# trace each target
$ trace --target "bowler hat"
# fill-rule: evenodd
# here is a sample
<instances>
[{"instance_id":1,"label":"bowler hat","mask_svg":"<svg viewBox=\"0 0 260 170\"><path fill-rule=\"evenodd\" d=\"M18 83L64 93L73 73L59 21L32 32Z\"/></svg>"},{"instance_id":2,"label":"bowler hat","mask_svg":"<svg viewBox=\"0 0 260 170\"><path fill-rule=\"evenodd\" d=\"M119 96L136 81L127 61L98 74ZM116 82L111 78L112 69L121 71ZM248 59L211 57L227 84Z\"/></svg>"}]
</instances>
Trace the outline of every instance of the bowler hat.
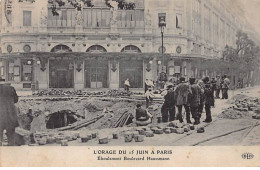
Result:
<instances>
[{"instance_id":1,"label":"bowler hat","mask_svg":"<svg viewBox=\"0 0 260 170\"><path fill-rule=\"evenodd\" d=\"M180 82L184 82L185 81L185 77L180 77Z\"/></svg>"},{"instance_id":2,"label":"bowler hat","mask_svg":"<svg viewBox=\"0 0 260 170\"><path fill-rule=\"evenodd\" d=\"M194 84L196 79L194 78L190 78L189 81L191 84Z\"/></svg>"}]
</instances>

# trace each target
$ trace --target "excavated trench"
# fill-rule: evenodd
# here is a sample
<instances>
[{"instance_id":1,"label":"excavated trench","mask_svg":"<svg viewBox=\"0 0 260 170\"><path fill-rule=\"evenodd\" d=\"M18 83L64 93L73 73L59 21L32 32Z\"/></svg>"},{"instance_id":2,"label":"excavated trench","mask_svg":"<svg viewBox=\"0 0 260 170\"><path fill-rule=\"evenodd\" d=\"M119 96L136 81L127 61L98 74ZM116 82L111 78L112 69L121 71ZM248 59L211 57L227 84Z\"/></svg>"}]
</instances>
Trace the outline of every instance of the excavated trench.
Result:
<instances>
[{"instance_id":1,"label":"excavated trench","mask_svg":"<svg viewBox=\"0 0 260 170\"><path fill-rule=\"evenodd\" d=\"M65 127L77 121L78 119L78 118L75 114L75 112L72 112L68 110L61 110L63 111L59 111L51 114L45 119L47 120L46 123L46 128L49 129L54 129L58 128Z\"/></svg>"}]
</instances>

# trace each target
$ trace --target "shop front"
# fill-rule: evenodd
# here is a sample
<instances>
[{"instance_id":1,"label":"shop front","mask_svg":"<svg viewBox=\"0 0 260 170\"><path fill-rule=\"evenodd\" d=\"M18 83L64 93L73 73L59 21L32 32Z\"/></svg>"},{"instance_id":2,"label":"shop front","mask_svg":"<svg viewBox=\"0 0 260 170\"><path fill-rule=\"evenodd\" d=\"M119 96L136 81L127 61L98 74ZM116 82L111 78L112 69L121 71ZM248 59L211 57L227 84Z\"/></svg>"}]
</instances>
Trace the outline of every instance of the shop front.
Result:
<instances>
[{"instance_id":1,"label":"shop front","mask_svg":"<svg viewBox=\"0 0 260 170\"><path fill-rule=\"evenodd\" d=\"M74 88L74 63L73 59L68 59L58 58L60 59L50 60L49 61L49 88Z\"/></svg>"},{"instance_id":2,"label":"shop front","mask_svg":"<svg viewBox=\"0 0 260 170\"><path fill-rule=\"evenodd\" d=\"M124 87L124 83L126 79L130 79L129 80L131 87L132 88L143 88L143 60L123 60L119 62L119 66L120 80L120 88L122 88Z\"/></svg>"},{"instance_id":3,"label":"shop front","mask_svg":"<svg viewBox=\"0 0 260 170\"><path fill-rule=\"evenodd\" d=\"M85 60L85 88L95 88L93 89L100 88L108 88L108 60Z\"/></svg>"}]
</instances>

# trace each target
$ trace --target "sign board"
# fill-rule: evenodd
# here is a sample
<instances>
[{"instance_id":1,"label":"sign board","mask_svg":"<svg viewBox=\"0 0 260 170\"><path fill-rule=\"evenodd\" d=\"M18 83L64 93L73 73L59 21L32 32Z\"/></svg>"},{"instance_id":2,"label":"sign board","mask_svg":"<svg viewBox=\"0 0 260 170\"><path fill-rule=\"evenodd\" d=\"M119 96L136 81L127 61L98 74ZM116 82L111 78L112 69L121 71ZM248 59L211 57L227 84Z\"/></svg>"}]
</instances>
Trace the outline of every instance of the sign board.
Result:
<instances>
[{"instance_id":1,"label":"sign board","mask_svg":"<svg viewBox=\"0 0 260 170\"><path fill-rule=\"evenodd\" d=\"M175 66L174 69L176 74L180 74L181 72L181 67L179 66Z\"/></svg>"}]
</instances>

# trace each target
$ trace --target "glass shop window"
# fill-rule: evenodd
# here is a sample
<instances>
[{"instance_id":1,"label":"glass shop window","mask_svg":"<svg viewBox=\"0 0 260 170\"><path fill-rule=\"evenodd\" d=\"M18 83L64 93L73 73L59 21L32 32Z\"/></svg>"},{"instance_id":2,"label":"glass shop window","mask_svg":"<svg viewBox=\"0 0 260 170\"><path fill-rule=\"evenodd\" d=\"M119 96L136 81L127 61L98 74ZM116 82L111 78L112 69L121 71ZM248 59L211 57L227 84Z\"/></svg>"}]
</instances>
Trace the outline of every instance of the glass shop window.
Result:
<instances>
[{"instance_id":1,"label":"glass shop window","mask_svg":"<svg viewBox=\"0 0 260 170\"><path fill-rule=\"evenodd\" d=\"M14 63L13 62L9 62L8 73L8 81L14 81Z\"/></svg>"},{"instance_id":2,"label":"glass shop window","mask_svg":"<svg viewBox=\"0 0 260 170\"><path fill-rule=\"evenodd\" d=\"M22 61L21 62L21 66L22 66L21 70L22 74L21 79L22 77L22 81L32 81L32 60L24 60Z\"/></svg>"}]
</instances>

